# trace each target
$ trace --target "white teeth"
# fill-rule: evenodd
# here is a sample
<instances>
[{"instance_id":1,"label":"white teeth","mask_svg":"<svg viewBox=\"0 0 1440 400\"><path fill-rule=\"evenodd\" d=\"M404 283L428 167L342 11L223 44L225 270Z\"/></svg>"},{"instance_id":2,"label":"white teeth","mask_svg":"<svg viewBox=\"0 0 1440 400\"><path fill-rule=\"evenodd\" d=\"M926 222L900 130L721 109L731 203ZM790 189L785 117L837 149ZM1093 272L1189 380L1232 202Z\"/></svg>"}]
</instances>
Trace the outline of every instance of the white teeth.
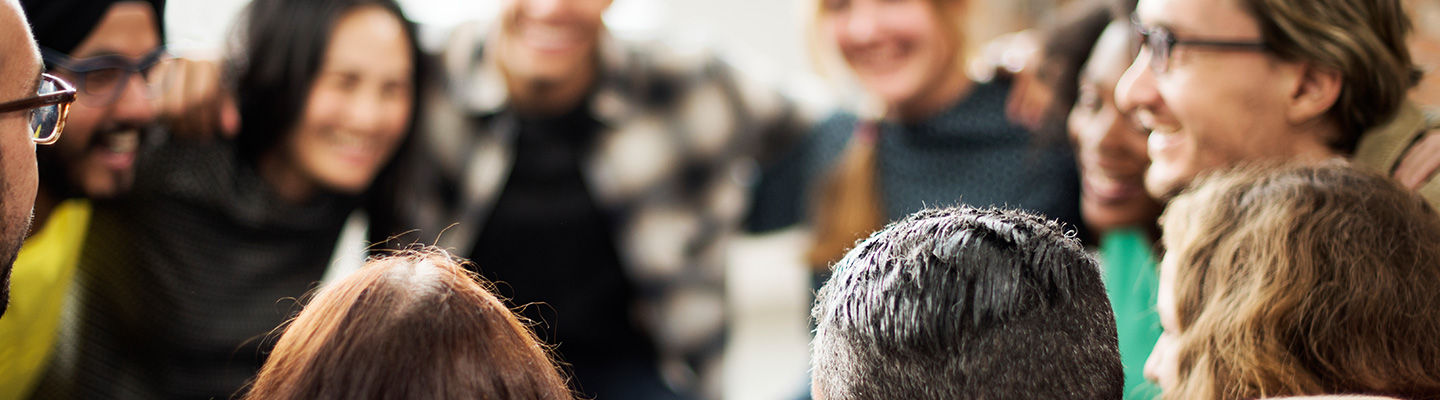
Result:
<instances>
[{"instance_id":1,"label":"white teeth","mask_svg":"<svg viewBox=\"0 0 1440 400\"><path fill-rule=\"evenodd\" d=\"M130 130L121 132L113 133L105 137L106 143L105 149L112 153L121 154L134 152L138 149L140 140L138 131L134 130Z\"/></svg>"},{"instance_id":2,"label":"white teeth","mask_svg":"<svg viewBox=\"0 0 1440 400\"><path fill-rule=\"evenodd\" d=\"M1152 130L1147 139L1147 144L1150 149L1163 149L1174 145L1180 141L1181 137L1173 131L1157 130Z\"/></svg>"}]
</instances>

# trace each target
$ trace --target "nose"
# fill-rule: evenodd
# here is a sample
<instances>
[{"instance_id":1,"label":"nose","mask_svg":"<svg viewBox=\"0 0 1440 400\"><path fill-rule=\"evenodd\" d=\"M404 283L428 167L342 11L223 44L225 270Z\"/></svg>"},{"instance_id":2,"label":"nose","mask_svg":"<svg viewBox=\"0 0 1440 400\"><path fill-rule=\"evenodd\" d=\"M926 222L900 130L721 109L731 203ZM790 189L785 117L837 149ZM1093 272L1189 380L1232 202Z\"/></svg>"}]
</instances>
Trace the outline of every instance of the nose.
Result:
<instances>
[{"instance_id":1,"label":"nose","mask_svg":"<svg viewBox=\"0 0 1440 400\"><path fill-rule=\"evenodd\" d=\"M379 123L380 115L382 114L383 102L380 95L371 91L358 91L352 95L347 103L348 111L344 126L353 132L362 133L368 133L374 131Z\"/></svg>"},{"instance_id":2,"label":"nose","mask_svg":"<svg viewBox=\"0 0 1440 400\"><path fill-rule=\"evenodd\" d=\"M1138 134L1130 119L1129 114L1121 113L1118 109L1108 108L1101 113L1098 123L1102 124L1103 128L1095 142L1096 150L1100 155L1110 158L1130 158L1136 156L1131 153L1131 139ZM1143 148L1143 140L1138 156L1147 156Z\"/></svg>"},{"instance_id":3,"label":"nose","mask_svg":"<svg viewBox=\"0 0 1440 400\"><path fill-rule=\"evenodd\" d=\"M539 19L551 18L564 13L566 8L565 6L568 1L564 0L522 0L524 4L523 9L523 14L527 17Z\"/></svg>"},{"instance_id":4,"label":"nose","mask_svg":"<svg viewBox=\"0 0 1440 400\"><path fill-rule=\"evenodd\" d=\"M856 1L851 10L844 16L842 30L843 39L848 42L853 43L867 43L875 39L879 26L875 13L870 10L863 9L864 5Z\"/></svg>"},{"instance_id":5,"label":"nose","mask_svg":"<svg viewBox=\"0 0 1440 400\"><path fill-rule=\"evenodd\" d=\"M122 93L114 105L112 117L118 122L126 123L135 126L146 126L153 122L156 116L155 110L147 92L151 90L143 75L139 74L131 74L129 77L130 81L126 83Z\"/></svg>"},{"instance_id":6,"label":"nose","mask_svg":"<svg viewBox=\"0 0 1440 400\"><path fill-rule=\"evenodd\" d=\"M1140 107L1152 106L1159 103L1160 97L1155 84L1155 77L1150 65L1151 59L1148 55L1150 50L1146 48L1132 63L1122 76L1117 85L1115 98L1117 106L1122 113L1128 114Z\"/></svg>"}]
</instances>

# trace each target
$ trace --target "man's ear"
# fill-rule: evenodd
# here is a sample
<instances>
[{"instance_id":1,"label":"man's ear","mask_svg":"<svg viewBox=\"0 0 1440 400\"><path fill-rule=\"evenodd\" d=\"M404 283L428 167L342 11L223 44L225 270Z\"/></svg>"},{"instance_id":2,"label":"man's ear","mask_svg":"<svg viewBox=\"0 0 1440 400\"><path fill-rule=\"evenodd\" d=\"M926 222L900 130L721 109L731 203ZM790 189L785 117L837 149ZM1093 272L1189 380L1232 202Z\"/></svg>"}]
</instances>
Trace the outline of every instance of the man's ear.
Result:
<instances>
[{"instance_id":1,"label":"man's ear","mask_svg":"<svg viewBox=\"0 0 1440 400\"><path fill-rule=\"evenodd\" d=\"M1339 70L1310 63L1304 63L1297 65L1299 78L1290 94L1286 117L1293 124L1304 124L1324 115L1337 101L1345 82L1343 76Z\"/></svg>"}]
</instances>

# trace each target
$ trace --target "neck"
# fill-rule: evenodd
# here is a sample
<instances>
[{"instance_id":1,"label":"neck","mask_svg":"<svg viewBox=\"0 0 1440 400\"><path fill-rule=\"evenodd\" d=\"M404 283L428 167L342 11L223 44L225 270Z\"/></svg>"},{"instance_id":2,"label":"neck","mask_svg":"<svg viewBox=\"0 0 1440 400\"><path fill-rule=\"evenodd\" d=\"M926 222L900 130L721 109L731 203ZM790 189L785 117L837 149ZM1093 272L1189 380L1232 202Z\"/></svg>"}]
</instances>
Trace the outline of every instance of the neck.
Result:
<instances>
[{"instance_id":1,"label":"neck","mask_svg":"<svg viewBox=\"0 0 1440 400\"><path fill-rule=\"evenodd\" d=\"M1331 145L1340 135L1338 126L1327 121L1313 121L1297 134L1297 139L1290 155L1293 161L1308 163L1317 163L1346 155L1336 149Z\"/></svg>"},{"instance_id":2,"label":"neck","mask_svg":"<svg viewBox=\"0 0 1440 400\"><path fill-rule=\"evenodd\" d=\"M301 204L313 198L319 190L313 181L304 177L298 172L298 168L283 158L276 149L261 155L257 168L258 173L261 178L274 193L284 201L291 204Z\"/></svg>"},{"instance_id":3,"label":"neck","mask_svg":"<svg viewBox=\"0 0 1440 400\"><path fill-rule=\"evenodd\" d=\"M588 92L595 75L594 70L589 70L587 74L571 79L519 78L507 78L507 87L509 91L511 103L520 114L534 115L557 115L572 110L580 104Z\"/></svg>"},{"instance_id":4,"label":"neck","mask_svg":"<svg viewBox=\"0 0 1440 400\"><path fill-rule=\"evenodd\" d=\"M911 99L888 107L887 113L899 121L909 123L920 121L940 113L957 102L973 88L974 82L962 71L952 68L953 72L937 78L938 82L928 86L934 90L922 90L921 94Z\"/></svg>"}]
</instances>

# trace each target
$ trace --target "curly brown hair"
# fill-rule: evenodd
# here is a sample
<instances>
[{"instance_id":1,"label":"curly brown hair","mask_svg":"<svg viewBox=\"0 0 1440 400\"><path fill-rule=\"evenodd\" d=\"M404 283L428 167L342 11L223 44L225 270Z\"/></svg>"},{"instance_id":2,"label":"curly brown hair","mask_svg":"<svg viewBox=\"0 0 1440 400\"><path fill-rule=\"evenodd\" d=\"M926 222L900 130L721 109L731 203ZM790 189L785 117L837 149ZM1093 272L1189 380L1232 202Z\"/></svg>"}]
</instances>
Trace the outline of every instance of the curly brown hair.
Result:
<instances>
[{"instance_id":1,"label":"curly brown hair","mask_svg":"<svg viewBox=\"0 0 1440 400\"><path fill-rule=\"evenodd\" d=\"M1292 395L1337 394L1372 394L1414 399L1440 399L1440 308L1440 218L1420 197L1381 174L1354 169L1340 160L1317 166L1254 165L1202 178L1191 190L1175 199L1162 217L1169 269L1173 272L1177 344L1176 382L1164 388L1166 399L1234 399Z\"/></svg>"}]
</instances>

